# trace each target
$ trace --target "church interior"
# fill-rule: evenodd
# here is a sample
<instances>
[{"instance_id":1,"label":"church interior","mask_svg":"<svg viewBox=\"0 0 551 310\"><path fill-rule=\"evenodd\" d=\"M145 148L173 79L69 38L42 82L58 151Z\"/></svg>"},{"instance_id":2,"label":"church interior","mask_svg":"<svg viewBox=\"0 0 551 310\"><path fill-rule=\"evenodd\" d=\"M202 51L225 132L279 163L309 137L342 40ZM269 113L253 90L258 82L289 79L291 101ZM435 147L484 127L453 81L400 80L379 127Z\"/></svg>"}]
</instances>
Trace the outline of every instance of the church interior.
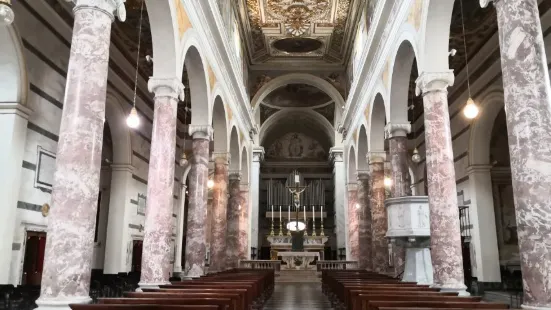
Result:
<instances>
[{"instance_id":1,"label":"church interior","mask_svg":"<svg viewBox=\"0 0 551 310\"><path fill-rule=\"evenodd\" d=\"M551 309L551 84L549 75L551 40L551 0L0 0L0 198L0 304L0 309L81 310L108 309L347 309L392 310L442 308L469 309Z\"/></svg>"}]
</instances>

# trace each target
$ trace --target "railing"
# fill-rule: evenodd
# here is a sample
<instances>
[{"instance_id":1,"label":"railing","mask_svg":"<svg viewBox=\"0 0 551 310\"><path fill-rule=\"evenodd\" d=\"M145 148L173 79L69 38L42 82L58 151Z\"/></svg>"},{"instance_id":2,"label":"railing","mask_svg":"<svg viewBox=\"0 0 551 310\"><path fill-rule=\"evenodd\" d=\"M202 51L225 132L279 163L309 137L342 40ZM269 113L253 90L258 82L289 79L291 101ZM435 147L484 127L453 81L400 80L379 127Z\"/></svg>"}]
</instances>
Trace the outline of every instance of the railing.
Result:
<instances>
[{"instance_id":1,"label":"railing","mask_svg":"<svg viewBox=\"0 0 551 310\"><path fill-rule=\"evenodd\" d=\"M239 268L250 269L272 269L276 271L276 272L281 270L281 261L279 260L240 260L239 263Z\"/></svg>"},{"instance_id":2,"label":"railing","mask_svg":"<svg viewBox=\"0 0 551 310\"><path fill-rule=\"evenodd\" d=\"M459 206L460 226L461 236L469 240L470 240L471 236L471 229L472 225L471 224L469 210L468 206Z\"/></svg>"},{"instance_id":3,"label":"railing","mask_svg":"<svg viewBox=\"0 0 551 310\"><path fill-rule=\"evenodd\" d=\"M357 261L349 261L329 260L319 260L321 261L317 261L316 265L317 267L317 271L330 270L341 270L358 269L359 265Z\"/></svg>"}]
</instances>

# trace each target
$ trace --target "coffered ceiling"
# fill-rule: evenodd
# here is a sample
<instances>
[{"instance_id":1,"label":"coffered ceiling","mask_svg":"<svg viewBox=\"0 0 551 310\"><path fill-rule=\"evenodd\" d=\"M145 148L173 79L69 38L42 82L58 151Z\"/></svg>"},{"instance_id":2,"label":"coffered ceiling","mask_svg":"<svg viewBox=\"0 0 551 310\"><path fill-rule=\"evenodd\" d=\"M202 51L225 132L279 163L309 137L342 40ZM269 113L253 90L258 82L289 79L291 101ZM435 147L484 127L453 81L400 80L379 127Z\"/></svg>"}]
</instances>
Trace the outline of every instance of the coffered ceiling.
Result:
<instances>
[{"instance_id":1,"label":"coffered ceiling","mask_svg":"<svg viewBox=\"0 0 551 310\"><path fill-rule=\"evenodd\" d=\"M295 69L299 66L309 66L314 65L323 66L333 69L342 68L347 61L364 0L239 0L239 13L251 69Z\"/></svg>"}]
</instances>

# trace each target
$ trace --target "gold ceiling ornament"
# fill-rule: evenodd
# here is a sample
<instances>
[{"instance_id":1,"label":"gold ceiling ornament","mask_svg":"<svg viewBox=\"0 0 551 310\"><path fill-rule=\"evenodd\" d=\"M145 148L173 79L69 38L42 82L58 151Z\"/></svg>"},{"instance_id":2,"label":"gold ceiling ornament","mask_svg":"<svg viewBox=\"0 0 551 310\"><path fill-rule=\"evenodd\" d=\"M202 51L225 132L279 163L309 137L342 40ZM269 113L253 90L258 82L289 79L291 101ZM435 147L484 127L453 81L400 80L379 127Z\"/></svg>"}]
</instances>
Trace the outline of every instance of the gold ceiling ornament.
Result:
<instances>
[{"instance_id":1,"label":"gold ceiling ornament","mask_svg":"<svg viewBox=\"0 0 551 310\"><path fill-rule=\"evenodd\" d=\"M329 0L266 0L267 12L272 21L282 21L285 25L286 30L293 36L299 36L304 35L309 28L311 23L326 20L329 13L330 15L331 4Z\"/></svg>"}]
</instances>

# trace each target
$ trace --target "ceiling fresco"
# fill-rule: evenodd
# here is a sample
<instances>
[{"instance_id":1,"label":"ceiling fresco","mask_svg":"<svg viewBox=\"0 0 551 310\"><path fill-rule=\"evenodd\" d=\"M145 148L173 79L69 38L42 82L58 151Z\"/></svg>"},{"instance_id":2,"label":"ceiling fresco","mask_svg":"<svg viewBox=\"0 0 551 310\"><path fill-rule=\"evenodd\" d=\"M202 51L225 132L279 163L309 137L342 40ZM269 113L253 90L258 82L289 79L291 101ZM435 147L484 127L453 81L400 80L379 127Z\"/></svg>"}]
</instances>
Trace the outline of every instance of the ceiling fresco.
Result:
<instances>
[{"instance_id":1,"label":"ceiling fresco","mask_svg":"<svg viewBox=\"0 0 551 310\"><path fill-rule=\"evenodd\" d=\"M359 19L362 0L240 0L240 8L242 24L244 31L251 64L258 64L281 60L312 60L322 63L343 64L349 51L354 32L356 28L356 20Z\"/></svg>"},{"instance_id":2,"label":"ceiling fresco","mask_svg":"<svg viewBox=\"0 0 551 310\"><path fill-rule=\"evenodd\" d=\"M325 104L332 101L331 97L316 87L305 84L289 84L279 88L270 93L263 101L263 103L275 107L283 108L292 107L298 107L302 108L307 107L312 107Z\"/></svg>"}]
</instances>

